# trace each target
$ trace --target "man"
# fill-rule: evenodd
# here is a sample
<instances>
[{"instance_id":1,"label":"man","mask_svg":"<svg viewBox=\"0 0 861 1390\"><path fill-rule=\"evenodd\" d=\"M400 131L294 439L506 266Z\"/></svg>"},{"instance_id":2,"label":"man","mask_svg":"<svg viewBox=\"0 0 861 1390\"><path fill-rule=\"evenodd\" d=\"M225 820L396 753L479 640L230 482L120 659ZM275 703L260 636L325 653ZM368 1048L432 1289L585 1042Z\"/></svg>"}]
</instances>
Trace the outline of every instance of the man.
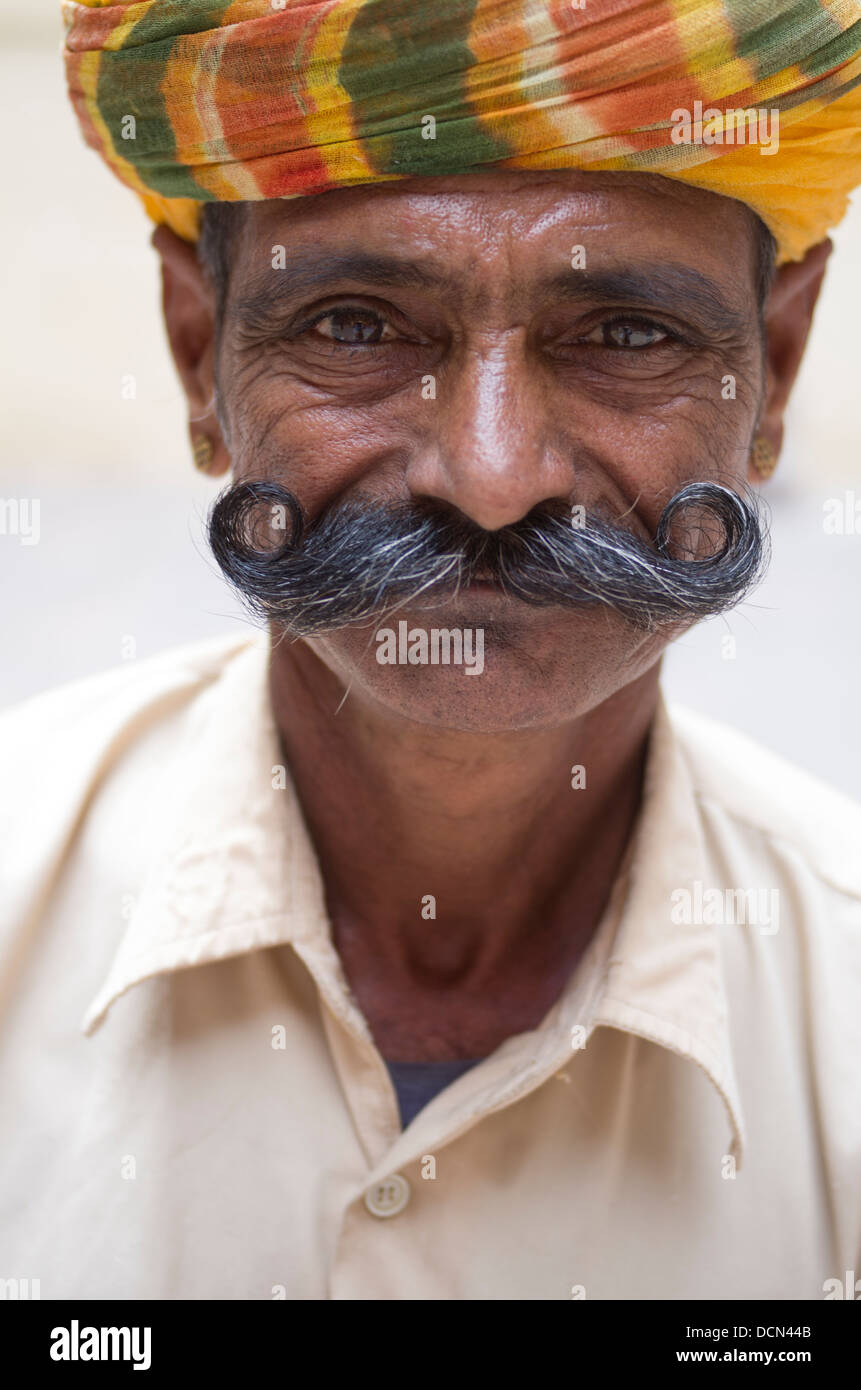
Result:
<instances>
[{"instance_id":1,"label":"man","mask_svg":"<svg viewBox=\"0 0 861 1390\"><path fill-rule=\"evenodd\" d=\"M727 729L665 707L658 682L662 650L697 619L739 603L761 573L766 549L756 490L772 469L831 244L825 239L861 169L857 5L737 7L542 3L170 4L65 6L70 90L86 134L157 219L167 333L186 396L197 464L234 479L213 510L209 536L222 569L266 625L261 635L201 644L34 699L4 717L5 932L2 1097L13 1131L4 1153L2 1273L41 1278L42 1297L437 1299L821 1298L861 1262L860 813L848 801Z\"/></svg>"}]
</instances>

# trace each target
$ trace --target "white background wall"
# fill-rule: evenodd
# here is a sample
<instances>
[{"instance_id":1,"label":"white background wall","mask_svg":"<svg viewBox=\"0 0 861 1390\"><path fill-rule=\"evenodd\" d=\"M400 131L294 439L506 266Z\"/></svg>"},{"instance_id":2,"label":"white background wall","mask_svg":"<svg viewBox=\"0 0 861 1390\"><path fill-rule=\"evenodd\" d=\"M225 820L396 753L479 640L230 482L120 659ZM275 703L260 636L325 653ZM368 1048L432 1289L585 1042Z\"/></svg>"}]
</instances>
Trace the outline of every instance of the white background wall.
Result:
<instances>
[{"instance_id":1,"label":"white background wall","mask_svg":"<svg viewBox=\"0 0 861 1390\"><path fill-rule=\"evenodd\" d=\"M59 7L50 0L7 1L0 19L0 120L6 136L0 274L2 278L0 496L41 499L41 541L34 547L0 534L0 705L120 662L123 638L134 636L140 658L175 643L229 630L243 619L206 551L200 524L218 487L195 474L188 454L183 404L161 328L156 256L149 245L150 226L135 200L82 144L64 94ZM794 402L781 468L767 490L773 507L774 562L769 578L751 602L727 618L703 625L674 648L664 668L668 694L736 725L860 797L861 535L827 535L823 528L823 503L854 489L860 502L859 401L861 394L861 201L834 234L836 249ZM736 636L736 658L724 659L722 636ZM122 399L125 375L136 378L136 400Z\"/></svg>"}]
</instances>

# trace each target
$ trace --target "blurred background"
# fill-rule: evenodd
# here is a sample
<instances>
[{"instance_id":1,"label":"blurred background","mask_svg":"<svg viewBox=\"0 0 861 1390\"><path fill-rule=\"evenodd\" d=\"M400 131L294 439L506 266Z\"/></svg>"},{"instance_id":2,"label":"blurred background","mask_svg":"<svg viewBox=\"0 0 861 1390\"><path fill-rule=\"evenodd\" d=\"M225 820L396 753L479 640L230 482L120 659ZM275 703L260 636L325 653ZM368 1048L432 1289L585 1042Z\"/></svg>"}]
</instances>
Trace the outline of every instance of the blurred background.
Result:
<instances>
[{"instance_id":1,"label":"blurred background","mask_svg":"<svg viewBox=\"0 0 861 1390\"><path fill-rule=\"evenodd\" d=\"M0 15L0 103L6 140L5 205L3 223L2 451L0 455L0 705L121 663L132 638L138 660L181 642L230 632L246 621L207 552L201 527L219 485L196 474L190 458L183 402L161 327L157 259L149 244L151 228L136 200L83 144L64 92L59 4L48 0L7 0ZM726 618L704 624L674 647L664 664L667 695L744 730L861 799L859 712L861 560L861 460L859 454L861 263L861 200L855 206L833 236L836 247L792 409L780 469L765 491L773 510L773 563L768 579L750 602ZM3 526L9 499L40 500L38 545ZM826 514L841 517L843 534L825 528Z\"/></svg>"}]
</instances>

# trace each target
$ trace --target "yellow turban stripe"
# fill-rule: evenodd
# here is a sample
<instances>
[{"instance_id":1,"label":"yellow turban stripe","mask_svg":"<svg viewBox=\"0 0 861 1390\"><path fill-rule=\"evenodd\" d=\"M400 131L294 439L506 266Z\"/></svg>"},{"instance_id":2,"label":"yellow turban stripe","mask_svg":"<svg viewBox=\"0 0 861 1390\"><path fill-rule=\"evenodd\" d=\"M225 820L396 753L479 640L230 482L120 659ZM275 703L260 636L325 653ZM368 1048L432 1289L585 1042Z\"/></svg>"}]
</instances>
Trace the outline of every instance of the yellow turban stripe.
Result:
<instances>
[{"instance_id":1,"label":"yellow turban stripe","mask_svg":"<svg viewBox=\"0 0 861 1390\"><path fill-rule=\"evenodd\" d=\"M641 171L660 174L742 200L758 213L777 238L780 261L799 259L842 218L850 191L861 181L861 5L845 0L139 0L135 3L63 0L66 69L70 92L85 138L142 200L151 218L194 242L204 202L296 197L356 184L497 167Z\"/></svg>"}]
</instances>

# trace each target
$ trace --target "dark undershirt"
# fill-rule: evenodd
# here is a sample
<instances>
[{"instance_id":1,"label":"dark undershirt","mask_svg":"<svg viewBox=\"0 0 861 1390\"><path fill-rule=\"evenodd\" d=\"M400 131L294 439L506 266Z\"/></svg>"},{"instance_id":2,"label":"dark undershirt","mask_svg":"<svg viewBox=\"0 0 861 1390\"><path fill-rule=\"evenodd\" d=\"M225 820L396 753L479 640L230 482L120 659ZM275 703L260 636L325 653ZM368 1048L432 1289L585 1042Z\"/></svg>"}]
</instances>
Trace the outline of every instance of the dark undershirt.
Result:
<instances>
[{"instance_id":1,"label":"dark undershirt","mask_svg":"<svg viewBox=\"0 0 861 1390\"><path fill-rule=\"evenodd\" d=\"M402 1127L406 1128L418 1112L423 1108L438 1094L483 1059L430 1062L396 1062L385 1060L398 1098Z\"/></svg>"}]
</instances>

